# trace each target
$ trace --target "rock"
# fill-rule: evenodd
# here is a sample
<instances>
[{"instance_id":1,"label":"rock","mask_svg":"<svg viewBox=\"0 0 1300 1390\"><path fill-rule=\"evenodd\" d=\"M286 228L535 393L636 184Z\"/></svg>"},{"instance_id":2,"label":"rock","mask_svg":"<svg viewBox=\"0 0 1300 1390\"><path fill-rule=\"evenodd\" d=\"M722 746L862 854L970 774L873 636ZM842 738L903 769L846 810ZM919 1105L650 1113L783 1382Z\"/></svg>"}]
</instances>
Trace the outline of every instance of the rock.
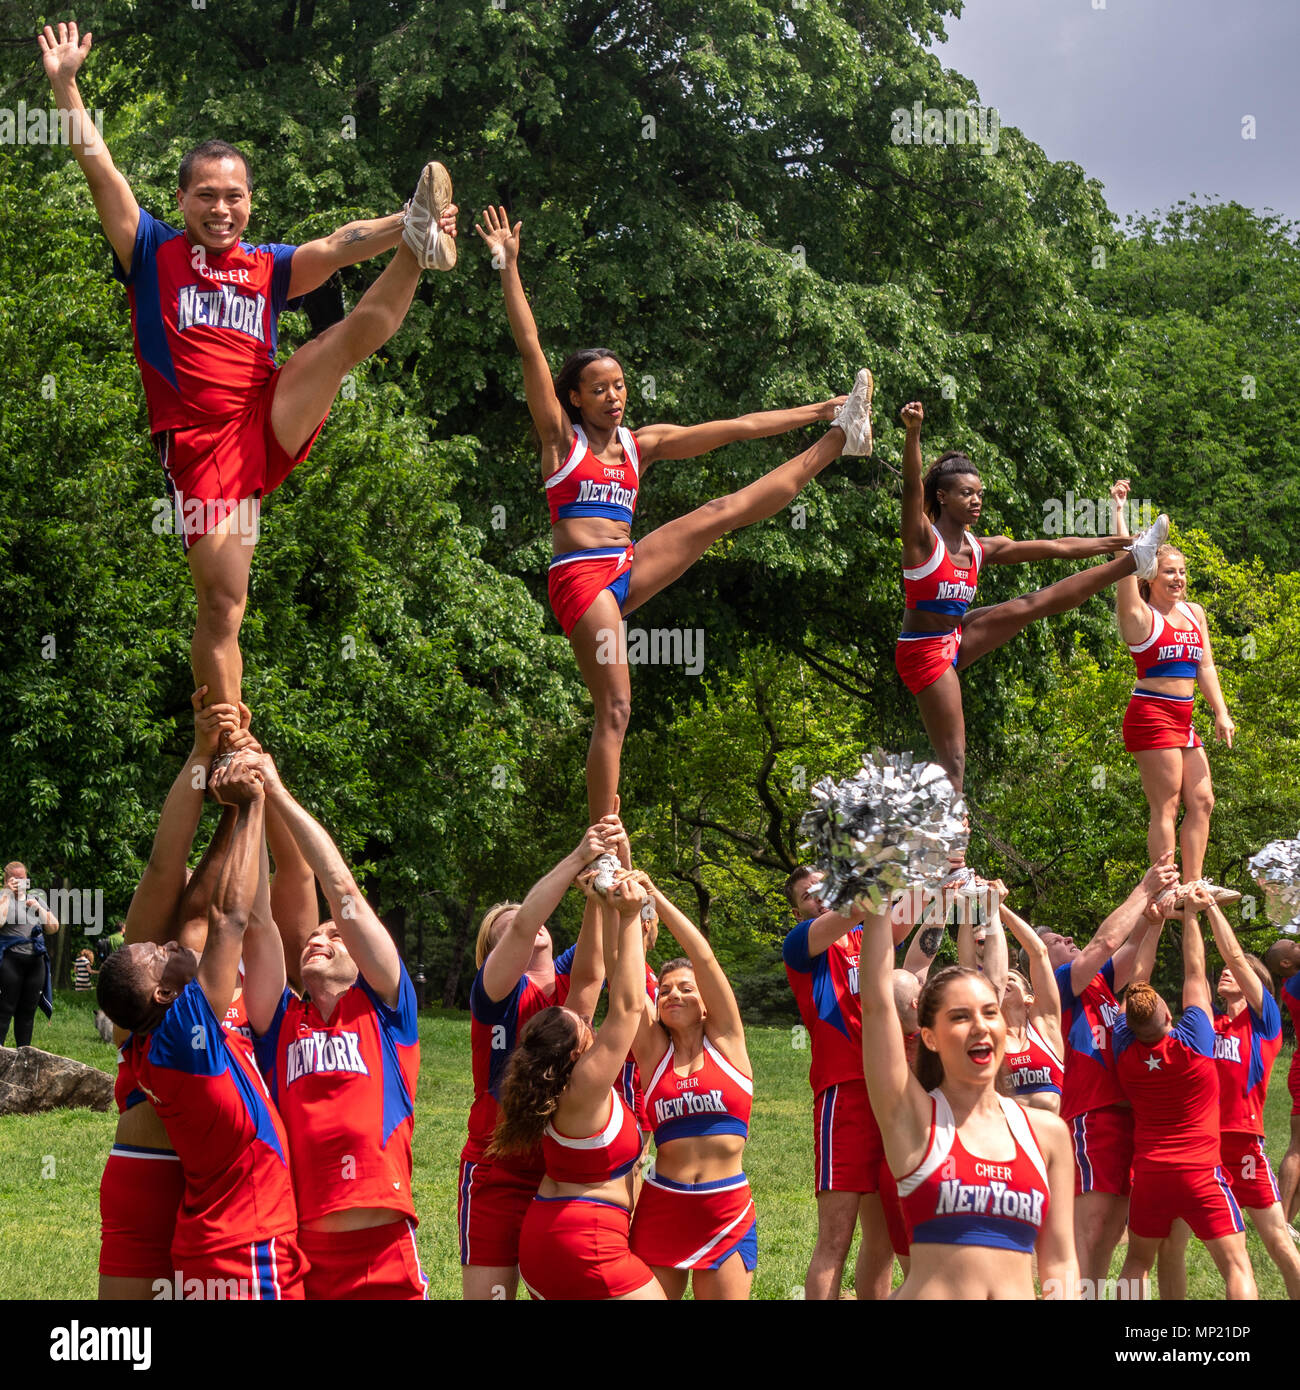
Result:
<instances>
[{"instance_id":1,"label":"rock","mask_svg":"<svg viewBox=\"0 0 1300 1390\"><path fill-rule=\"evenodd\" d=\"M80 1062L25 1045L19 1049L0 1047L0 1115L41 1113L58 1108L82 1107L107 1112L113 1103L114 1080L105 1073Z\"/></svg>"}]
</instances>

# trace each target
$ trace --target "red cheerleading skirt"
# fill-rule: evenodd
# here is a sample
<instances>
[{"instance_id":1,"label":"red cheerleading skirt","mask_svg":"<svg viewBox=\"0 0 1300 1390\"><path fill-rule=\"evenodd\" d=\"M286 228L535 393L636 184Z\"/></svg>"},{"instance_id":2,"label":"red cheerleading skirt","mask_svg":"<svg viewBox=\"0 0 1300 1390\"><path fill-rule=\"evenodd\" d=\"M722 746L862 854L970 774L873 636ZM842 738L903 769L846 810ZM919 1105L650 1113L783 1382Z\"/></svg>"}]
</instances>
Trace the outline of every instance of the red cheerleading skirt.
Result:
<instances>
[{"instance_id":1,"label":"red cheerleading skirt","mask_svg":"<svg viewBox=\"0 0 1300 1390\"><path fill-rule=\"evenodd\" d=\"M636 1206L631 1233L631 1252L651 1266L689 1270L719 1268L732 1254L740 1253L746 1269L751 1272L757 1264L756 1212L745 1174L694 1185L678 1183L657 1175L653 1166L645 1178Z\"/></svg>"},{"instance_id":2,"label":"red cheerleading skirt","mask_svg":"<svg viewBox=\"0 0 1300 1390\"><path fill-rule=\"evenodd\" d=\"M941 632L905 632L901 634L896 645L895 660L896 668L909 691L916 694L936 682L947 669L956 669L962 637L962 630L960 626L952 630Z\"/></svg>"},{"instance_id":3,"label":"red cheerleading skirt","mask_svg":"<svg viewBox=\"0 0 1300 1390\"><path fill-rule=\"evenodd\" d=\"M533 1198L524 1221L519 1244L519 1274L532 1295L543 1300L596 1301L623 1297L653 1282L653 1270L629 1250L630 1211L613 1203L586 1197Z\"/></svg>"},{"instance_id":4,"label":"red cheerleading skirt","mask_svg":"<svg viewBox=\"0 0 1300 1390\"><path fill-rule=\"evenodd\" d=\"M634 554L634 545L565 553L553 557L548 572L548 594L551 607L565 635L569 636L602 590L608 588L613 591L621 609L626 600Z\"/></svg>"},{"instance_id":5,"label":"red cheerleading skirt","mask_svg":"<svg viewBox=\"0 0 1300 1390\"><path fill-rule=\"evenodd\" d=\"M1136 688L1131 698L1123 720L1123 737L1126 750L1132 752L1166 748L1185 749L1201 748L1203 744L1192 725L1194 696L1169 695Z\"/></svg>"}]
</instances>

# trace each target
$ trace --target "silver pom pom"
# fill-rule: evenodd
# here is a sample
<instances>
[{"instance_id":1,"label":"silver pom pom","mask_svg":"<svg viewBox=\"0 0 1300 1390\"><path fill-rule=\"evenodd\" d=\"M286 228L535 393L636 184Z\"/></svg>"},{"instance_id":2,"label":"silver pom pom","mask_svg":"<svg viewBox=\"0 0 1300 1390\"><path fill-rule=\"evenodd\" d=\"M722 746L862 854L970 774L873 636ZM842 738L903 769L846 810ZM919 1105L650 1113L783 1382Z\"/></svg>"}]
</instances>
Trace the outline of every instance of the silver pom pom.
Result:
<instances>
[{"instance_id":1,"label":"silver pom pom","mask_svg":"<svg viewBox=\"0 0 1300 1390\"><path fill-rule=\"evenodd\" d=\"M1290 934L1300 934L1300 839L1270 843L1249 859L1248 869L1264 893L1266 911L1270 919Z\"/></svg>"},{"instance_id":2,"label":"silver pom pom","mask_svg":"<svg viewBox=\"0 0 1300 1390\"><path fill-rule=\"evenodd\" d=\"M811 790L816 805L803 818L801 828L823 880L817 894L830 910L846 913L855 903L880 912L896 890L919 887L946 877L952 855L967 845L969 835L963 824L965 807L940 765L914 761L910 754L886 754L878 749L863 758L863 770L839 783L824 777Z\"/></svg>"}]
</instances>

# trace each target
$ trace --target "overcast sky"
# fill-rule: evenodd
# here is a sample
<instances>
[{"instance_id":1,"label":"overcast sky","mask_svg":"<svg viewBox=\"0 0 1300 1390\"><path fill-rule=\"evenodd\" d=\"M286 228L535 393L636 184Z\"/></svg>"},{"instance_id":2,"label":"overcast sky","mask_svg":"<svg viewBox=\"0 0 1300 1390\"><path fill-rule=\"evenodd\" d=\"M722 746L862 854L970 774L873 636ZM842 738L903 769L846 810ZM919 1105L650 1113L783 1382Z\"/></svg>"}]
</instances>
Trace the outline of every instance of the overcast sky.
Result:
<instances>
[{"instance_id":1,"label":"overcast sky","mask_svg":"<svg viewBox=\"0 0 1300 1390\"><path fill-rule=\"evenodd\" d=\"M1071 160L1104 184L1108 204L1115 213L1150 212L1198 192L1300 221L1300 89L1295 70L1300 54L1300 0L967 0L962 18L946 21L949 42L934 50L944 65L976 81L982 105L998 108L1001 124L1017 126L1053 160ZM1242 139L1243 117L1255 116L1256 139Z\"/></svg>"}]
</instances>

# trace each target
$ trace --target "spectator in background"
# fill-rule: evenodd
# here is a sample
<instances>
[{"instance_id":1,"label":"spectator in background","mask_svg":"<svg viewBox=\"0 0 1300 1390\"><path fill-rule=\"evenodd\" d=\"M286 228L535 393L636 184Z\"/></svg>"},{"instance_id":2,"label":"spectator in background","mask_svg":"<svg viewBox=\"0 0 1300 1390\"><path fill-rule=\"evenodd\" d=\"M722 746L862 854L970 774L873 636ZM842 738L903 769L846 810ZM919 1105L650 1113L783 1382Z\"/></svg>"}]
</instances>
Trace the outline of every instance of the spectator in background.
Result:
<instances>
[{"instance_id":1,"label":"spectator in background","mask_svg":"<svg viewBox=\"0 0 1300 1390\"><path fill-rule=\"evenodd\" d=\"M92 986L92 977L100 973L93 968L94 954L90 948L86 948L78 952L73 964L73 978L75 991L88 991Z\"/></svg>"},{"instance_id":2,"label":"spectator in background","mask_svg":"<svg viewBox=\"0 0 1300 1390\"><path fill-rule=\"evenodd\" d=\"M14 861L4 865L4 887L0 891L0 1046L6 1043L10 1020L14 1021L15 1044L19 1047L31 1045L35 1014L38 1006L51 1017L53 1000L50 963L44 937L58 931L59 922L29 890L27 868L22 862Z\"/></svg>"}]
</instances>

